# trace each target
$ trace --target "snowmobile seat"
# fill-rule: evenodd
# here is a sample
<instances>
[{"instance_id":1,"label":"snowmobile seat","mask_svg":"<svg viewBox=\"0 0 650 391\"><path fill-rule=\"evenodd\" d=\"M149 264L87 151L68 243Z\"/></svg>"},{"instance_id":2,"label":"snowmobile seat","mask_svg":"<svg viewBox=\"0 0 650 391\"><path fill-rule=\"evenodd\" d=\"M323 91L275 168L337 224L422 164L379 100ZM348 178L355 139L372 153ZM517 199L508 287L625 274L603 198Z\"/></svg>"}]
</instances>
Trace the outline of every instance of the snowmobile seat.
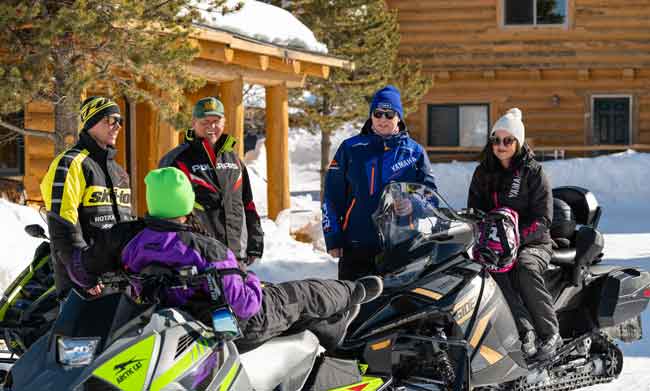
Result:
<instances>
[{"instance_id":1,"label":"snowmobile seat","mask_svg":"<svg viewBox=\"0 0 650 391\"><path fill-rule=\"evenodd\" d=\"M576 250L572 243L575 238L575 234L576 222L570 205L566 202L558 198L553 198L553 219L550 230L551 237L554 243L551 263L557 266L566 267L573 267L575 262Z\"/></svg>"},{"instance_id":2,"label":"snowmobile seat","mask_svg":"<svg viewBox=\"0 0 650 391\"><path fill-rule=\"evenodd\" d=\"M596 230L599 221L601 210L594 195L586 189L574 186L566 186L553 189L553 203L554 207L551 234L555 244L551 261L552 264L569 270L567 277L570 284L578 286L582 278L584 270L598 259L603 250L603 235Z\"/></svg>"},{"instance_id":3,"label":"snowmobile seat","mask_svg":"<svg viewBox=\"0 0 650 391\"><path fill-rule=\"evenodd\" d=\"M600 218L601 210L593 193L586 189L576 186L563 186L552 189L553 197L563 201L569 205L576 224L589 226L596 228Z\"/></svg>"},{"instance_id":4,"label":"snowmobile seat","mask_svg":"<svg viewBox=\"0 0 650 391\"><path fill-rule=\"evenodd\" d=\"M249 378L254 390L290 390L301 389L309 374L319 353L319 340L311 331L304 331L297 334L273 338L260 346L239 356Z\"/></svg>"},{"instance_id":5,"label":"snowmobile seat","mask_svg":"<svg viewBox=\"0 0 650 391\"><path fill-rule=\"evenodd\" d=\"M576 248L561 248L557 249L553 249L552 257L550 262L554 265L562 267L573 267L575 264L576 252Z\"/></svg>"}]
</instances>

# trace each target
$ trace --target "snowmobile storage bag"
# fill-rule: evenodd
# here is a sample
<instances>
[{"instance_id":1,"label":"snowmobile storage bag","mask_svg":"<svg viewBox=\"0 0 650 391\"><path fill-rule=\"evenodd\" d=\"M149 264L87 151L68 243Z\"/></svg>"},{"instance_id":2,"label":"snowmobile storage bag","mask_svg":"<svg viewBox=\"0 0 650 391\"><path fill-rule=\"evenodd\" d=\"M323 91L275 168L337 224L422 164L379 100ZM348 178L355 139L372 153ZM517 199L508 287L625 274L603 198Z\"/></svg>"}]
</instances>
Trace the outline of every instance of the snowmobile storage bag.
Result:
<instances>
[{"instance_id":1,"label":"snowmobile storage bag","mask_svg":"<svg viewBox=\"0 0 650 391\"><path fill-rule=\"evenodd\" d=\"M312 372L303 390L316 391L326 391L330 389L336 388L361 382L362 378L358 364L356 360L348 360L329 357L318 358L315 364Z\"/></svg>"}]
</instances>

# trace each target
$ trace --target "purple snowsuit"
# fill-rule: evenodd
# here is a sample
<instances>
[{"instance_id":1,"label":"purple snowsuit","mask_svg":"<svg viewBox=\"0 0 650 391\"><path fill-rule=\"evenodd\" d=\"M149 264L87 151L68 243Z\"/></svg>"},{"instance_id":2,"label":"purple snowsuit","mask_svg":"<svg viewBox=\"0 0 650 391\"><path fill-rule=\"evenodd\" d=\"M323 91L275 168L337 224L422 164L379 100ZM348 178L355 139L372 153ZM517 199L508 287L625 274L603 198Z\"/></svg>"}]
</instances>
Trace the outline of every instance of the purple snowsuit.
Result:
<instances>
[{"instance_id":1,"label":"purple snowsuit","mask_svg":"<svg viewBox=\"0 0 650 391\"><path fill-rule=\"evenodd\" d=\"M332 280L311 280L293 281L276 284L265 284L263 293L259 278L254 274L240 269L233 253L217 240L191 231L188 226L158 219L146 218L146 227L131 240L122 252L122 262L128 271L138 273L146 266L156 263L176 268L195 265L200 273L211 265L221 270L222 289L226 300L240 321L244 337L236 341L241 352L249 350L274 337L289 332L297 332L308 329L315 333L324 347L329 350L335 348L345 329L347 320L344 314L353 304L351 300L355 282ZM210 302L207 287L188 289L168 289L165 304L171 306L182 306L200 320L208 322Z\"/></svg>"},{"instance_id":2,"label":"purple snowsuit","mask_svg":"<svg viewBox=\"0 0 650 391\"><path fill-rule=\"evenodd\" d=\"M250 318L260 310L263 295L259 278L254 273L246 273L240 270L233 253L220 242L215 239L188 231L186 226L161 221L157 224L150 224L133 238L122 252L122 260L125 267L131 272L137 273L150 264L156 263L174 268L179 268L185 266L196 266L199 272L203 271L212 266L218 269L228 271L221 278L222 287L226 302L230 305L237 317L242 320ZM204 288L174 289L168 289L166 305L173 306L183 306L195 295L208 297L207 284Z\"/></svg>"}]
</instances>

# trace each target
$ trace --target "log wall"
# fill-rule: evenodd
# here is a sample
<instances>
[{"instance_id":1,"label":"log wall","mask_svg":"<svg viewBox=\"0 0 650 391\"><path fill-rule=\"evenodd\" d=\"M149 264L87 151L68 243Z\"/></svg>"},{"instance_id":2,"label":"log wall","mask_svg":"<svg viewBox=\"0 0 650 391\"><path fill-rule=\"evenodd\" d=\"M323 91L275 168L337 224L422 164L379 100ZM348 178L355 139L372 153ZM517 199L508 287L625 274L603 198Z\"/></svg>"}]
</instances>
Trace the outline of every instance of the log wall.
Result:
<instances>
[{"instance_id":1,"label":"log wall","mask_svg":"<svg viewBox=\"0 0 650 391\"><path fill-rule=\"evenodd\" d=\"M427 104L485 103L490 105L490 124L512 106L523 110L527 136L537 145L589 145L594 143L592 127L592 97L603 95L631 96L631 123L630 144L650 144L650 8L647 0L567 0L568 20L564 26L503 26L503 0L424 1L410 0L387 0L388 7L397 9L401 35L400 56L422 61L424 71L433 77L434 85L421 101L418 111L408 117L409 127L421 143L427 143Z\"/></svg>"}]
</instances>

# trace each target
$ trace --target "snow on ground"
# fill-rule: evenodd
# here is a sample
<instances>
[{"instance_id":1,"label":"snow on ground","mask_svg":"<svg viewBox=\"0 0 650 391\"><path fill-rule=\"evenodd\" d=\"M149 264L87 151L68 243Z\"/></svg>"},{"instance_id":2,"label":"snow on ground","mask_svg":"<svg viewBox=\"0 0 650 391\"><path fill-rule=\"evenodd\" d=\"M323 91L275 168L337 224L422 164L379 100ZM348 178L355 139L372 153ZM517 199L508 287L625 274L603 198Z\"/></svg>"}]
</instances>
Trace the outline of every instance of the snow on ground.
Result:
<instances>
[{"instance_id":1,"label":"snow on ground","mask_svg":"<svg viewBox=\"0 0 650 391\"><path fill-rule=\"evenodd\" d=\"M650 154L628 152L588 159L573 159L543 163L553 186L578 185L592 190L604 209L600 227L605 235L605 261L640 267L650 271L650 192ZM291 168L292 209L282 212L275 222L264 218L265 246L264 256L253 268L264 280L277 282L309 277L336 277L336 261L324 252L320 227L319 194L320 136L298 128L291 131L289 141ZM0 288L4 287L29 261L40 240L30 238L23 231L22 226L32 223L44 224L35 210L0 200L0 244L5 255L4 262L0 263ZM625 355L623 374L615 383L590 388L590 390L605 391L625 389L632 390L649 390L650 381L650 320L650 310L643 313L643 339L633 344L621 344ZM433 166L439 189L449 202L456 207L465 207L467 190L476 163L446 163ZM262 215L266 215L266 153L262 141L256 150L246 156L257 206ZM344 138L351 136L359 128L348 126L333 137L332 154ZM314 244L295 240L296 230L301 227L302 232L317 238Z\"/></svg>"},{"instance_id":2,"label":"snow on ground","mask_svg":"<svg viewBox=\"0 0 650 391\"><path fill-rule=\"evenodd\" d=\"M198 0L194 2L196 8L201 12L205 25L273 44L327 54L328 50L326 45L316 40L313 32L289 12L281 8L255 0L227 0L226 7L234 10L238 3L243 3L243 7L237 11L229 12L224 15L218 11L210 10L205 1Z\"/></svg>"}]
</instances>

